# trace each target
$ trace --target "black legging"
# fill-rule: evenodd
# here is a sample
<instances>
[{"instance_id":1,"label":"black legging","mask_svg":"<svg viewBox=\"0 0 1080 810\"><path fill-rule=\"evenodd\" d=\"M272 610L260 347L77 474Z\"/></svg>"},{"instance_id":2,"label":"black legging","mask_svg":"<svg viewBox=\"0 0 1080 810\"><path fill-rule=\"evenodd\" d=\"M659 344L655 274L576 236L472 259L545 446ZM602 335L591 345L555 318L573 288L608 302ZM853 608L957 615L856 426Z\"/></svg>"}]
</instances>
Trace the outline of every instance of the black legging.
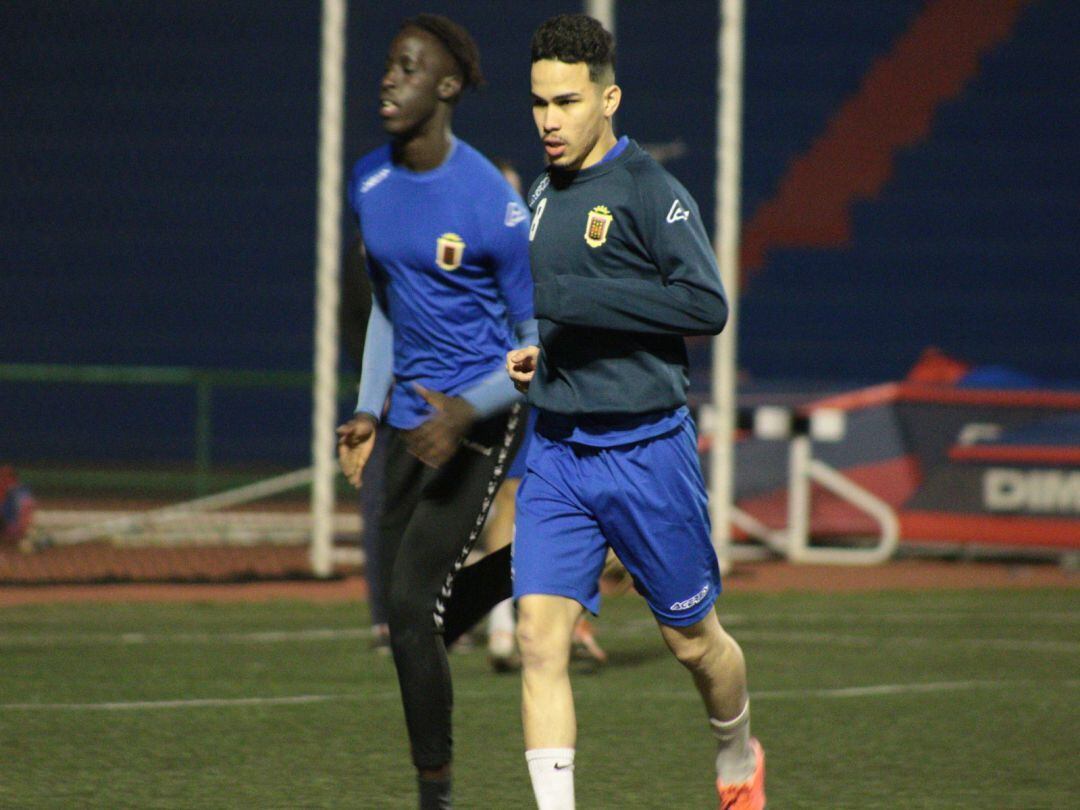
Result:
<instances>
[{"instance_id":1,"label":"black legging","mask_svg":"<svg viewBox=\"0 0 1080 810\"><path fill-rule=\"evenodd\" d=\"M453 695L446 646L486 614L495 604L511 595L509 548L490 556L473 566L461 567L477 539L490 505L521 439L524 422L520 405L475 425L467 442L441 469L430 469L407 452L402 434L391 428L385 470L384 508L380 523L382 573L387 595L391 645L402 696L414 764L421 769L438 769L452 760L451 716Z\"/></svg>"}]
</instances>

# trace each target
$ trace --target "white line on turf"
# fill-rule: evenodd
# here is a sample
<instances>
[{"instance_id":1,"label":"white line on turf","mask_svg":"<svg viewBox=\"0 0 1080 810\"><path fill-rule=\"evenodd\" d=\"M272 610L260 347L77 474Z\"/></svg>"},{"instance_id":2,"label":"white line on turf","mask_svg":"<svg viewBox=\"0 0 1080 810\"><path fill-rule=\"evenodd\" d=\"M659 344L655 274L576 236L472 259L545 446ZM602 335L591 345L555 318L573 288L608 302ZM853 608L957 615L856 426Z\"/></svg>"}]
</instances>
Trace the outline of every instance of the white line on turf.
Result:
<instances>
[{"instance_id":1,"label":"white line on turf","mask_svg":"<svg viewBox=\"0 0 1080 810\"><path fill-rule=\"evenodd\" d=\"M182 699L151 701L115 701L96 703L50 703L46 704L24 703L0 704L0 709L18 711L29 711L46 710L50 711L79 710L119 711L128 710L199 708L214 708L234 706L254 706L307 704L342 700L357 699L354 695L307 695L272 697L226 698Z\"/></svg>"},{"instance_id":2,"label":"white line on turf","mask_svg":"<svg viewBox=\"0 0 1080 810\"><path fill-rule=\"evenodd\" d=\"M0 634L0 648L26 646L42 647L57 646L79 646L103 644L135 645L154 644L272 644L294 642L332 642L368 639L372 630L366 628L314 628L308 629L210 633L88 633ZM763 643L800 643L855 647L877 647L885 644L924 645L950 644L1007 650L1080 653L1080 642L1015 638L937 637L888 635L876 636L796 630L768 630L742 627L735 634L740 641ZM603 636L611 638L656 637L656 624L648 619L621 623L603 628Z\"/></svg>"},{"instance_id":3,"label":"white line on turf","mask_svg":"<svg viewBox=\"0 0 1080 810\"><path fill-rule=\"evenodd\" d=\"M982 689L1014 689L1018 687L1054 687L1075 688L1080 685L1080 680L1067 680L1052 682L1021 681L966 680L901 684L882 684L862 686L813 689L755 690L751 692L751 701L818 698L835 699L884 696L920 693L963 691ZM676 698L685 699L699 699L696 693L686 691L681 693L657 691L635 694L639 698L657 700Z\"/></svg>"},{"instance_id":4,"label":"white line on turf","mask_svg":"<svg viewBox=\"0 0 1080 810\"><path fill-rule=\"evenodd\" d=\"M370 628L313 628L298 630L281 630L242 632L202 633L159 633L137 632L111 633L86 633L6 634L0 635L0 646L54 646L100 644L138 645L155 643L234 644L264 644L271 643L350 640L371 638L372 632Z\"/></svg>"},{"instance_id":5,"label":"white line on turf","mask_svg":"<svg viewBox=\"0 0 1080 810\"><path fill-rule=\"evenodd\" d=\"M114 701L95 703L16 703L0 704L0 711L126 711L294 705L342 701L365 701L397 699L400 694L395 690L383 690L367 694L323 694L271 697L180 699L153 701ZM751 695L753 701L815 698L836 699L885 696L902 694L1011 688L1026 686L1077 688L1080 680L1071 679L1054 682L969 680L900 684L884 684L831 688L772 690L753 691ZM699 700L698 694L689 688L661 691L634 692L635 699L666 700ZM490 700L490 691L470 690L454 690L458 698L477 700Z\"/></svg>"},{"instance_id":6,"label":"white line on turf","mask_svg":"<svg viewBox=\"0 0 1080 810\"><path fill-rule=\"evenodd\" d=\"M888 644L912 645L916 646L949 644L1010 650L1036 650L1046 652L1080 653L1080 642L1064 641L997 638L969 638L888 636L880 637L814 632L796 632L742 630L735 634L740 642L763 642L826 644L838 646L877 647Z\"/></svg>"}]
</instances>

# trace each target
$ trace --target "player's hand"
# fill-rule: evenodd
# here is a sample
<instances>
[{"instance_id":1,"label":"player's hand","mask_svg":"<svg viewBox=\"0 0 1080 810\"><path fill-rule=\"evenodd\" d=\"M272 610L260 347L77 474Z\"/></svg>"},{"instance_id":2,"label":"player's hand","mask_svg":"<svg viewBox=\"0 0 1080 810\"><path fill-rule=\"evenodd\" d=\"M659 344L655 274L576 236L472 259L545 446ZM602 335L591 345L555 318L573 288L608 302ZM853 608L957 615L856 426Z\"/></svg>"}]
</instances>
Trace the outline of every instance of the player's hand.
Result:
<instances>
[{"instance_id":1,"label":"player's hand","mask_svg":"<svg viewBox=\"0 0 1080 810\"><path fill-rule=\"evenodd\" d=\"M339 464L344 475L351 485L359 489L362 483L362 472L373 450L376 432L376 421L368 414L360 413L336 429Z\"/></svg>"},{"instance_id":2,"label":"player's hand","mask_svg":"<svg viewBox=\"0 0 1080 810\"><path fill-rule=\"evenodd\" d=\"M426 465L437 468L447 462L459 448L462 441L476 420L476 410L471 404L461 397L447 395L437 391L430 390L419 384L414 384L414 388L434 410L433 414L418 427L404 434L408 451Z\"/></svg>"},{"instance_id":3,"label":"player's hand","mask_svg":"<svg viewBox=\"0 0 1080 810\"><path fill-rule=\"evenodd\" d=\"M533 345L510 351L507 355L506 364L507 371L517 390L523 393L527 392L531 381L536 371L539 347Z\"/></svg>"}]
</instances>

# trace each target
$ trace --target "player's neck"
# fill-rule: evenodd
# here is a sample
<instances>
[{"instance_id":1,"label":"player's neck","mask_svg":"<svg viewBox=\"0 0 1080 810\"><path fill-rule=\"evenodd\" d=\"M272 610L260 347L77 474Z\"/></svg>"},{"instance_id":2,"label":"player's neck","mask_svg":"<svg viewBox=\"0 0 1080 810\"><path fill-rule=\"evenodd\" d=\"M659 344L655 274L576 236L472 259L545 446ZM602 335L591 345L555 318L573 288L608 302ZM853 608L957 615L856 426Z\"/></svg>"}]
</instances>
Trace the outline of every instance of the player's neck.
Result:
<instances>
[{"instance_id":1,"label":"player's neck","mask_svg":"<svg viewBox=\"0 0 1080 810\"><path fill-rule=\"evenodd\" d=\"M414 172L423 172L433 170L444 163L452 149L453 139L448 123L444 126L432 127L426 131L419 132L410 137L393 142L393 156L396 163Z\"/></svg>"},{"instance_id":2,"label":"player's neck","mask_svg":"<svg viewBox=\"0 0 1080 810\"><path fill-rule=\"evenodd\" d=\"M614 135L613 128L608 127L601 136L582 162L580 169L586 169L599 163L616 144L618 139Z\"/></svg>"}]
</instances>

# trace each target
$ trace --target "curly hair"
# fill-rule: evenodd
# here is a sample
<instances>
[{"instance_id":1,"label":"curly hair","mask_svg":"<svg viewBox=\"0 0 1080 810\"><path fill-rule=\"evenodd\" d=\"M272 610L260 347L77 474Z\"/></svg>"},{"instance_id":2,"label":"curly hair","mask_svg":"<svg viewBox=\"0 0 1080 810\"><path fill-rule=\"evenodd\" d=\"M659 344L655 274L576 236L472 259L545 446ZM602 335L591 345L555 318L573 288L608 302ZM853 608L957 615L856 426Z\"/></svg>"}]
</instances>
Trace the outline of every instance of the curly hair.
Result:
<instances>
[{"instance_id":1,"label":"curly hair","mask_svg":"<svg viewBox=\"0 0 1080 810\"><path fill-rule=\"evenodd\" d=\"M562 14L548 19L534 33L531 44L531 62L535 62L548 59L552 59L571 64L584 62L588 66L590 80L595 83L614 81L615 49L613 36L595 19L583 14Z\"/></svg>"},{"instance_id":2,"label":"curly hair","mask_svg":"<svg viewBox=\"0 0 1080 810\"><path fill-rule=\"evenodd\" d=\"M474 87L482 87L486 82L481 69L479 51L472 37L464 27L441 15L423 13L403 20L399 30L411 27L425 31L440 41L457 64L461 72L463 88Z\"/></svg>"}]
</instances>

